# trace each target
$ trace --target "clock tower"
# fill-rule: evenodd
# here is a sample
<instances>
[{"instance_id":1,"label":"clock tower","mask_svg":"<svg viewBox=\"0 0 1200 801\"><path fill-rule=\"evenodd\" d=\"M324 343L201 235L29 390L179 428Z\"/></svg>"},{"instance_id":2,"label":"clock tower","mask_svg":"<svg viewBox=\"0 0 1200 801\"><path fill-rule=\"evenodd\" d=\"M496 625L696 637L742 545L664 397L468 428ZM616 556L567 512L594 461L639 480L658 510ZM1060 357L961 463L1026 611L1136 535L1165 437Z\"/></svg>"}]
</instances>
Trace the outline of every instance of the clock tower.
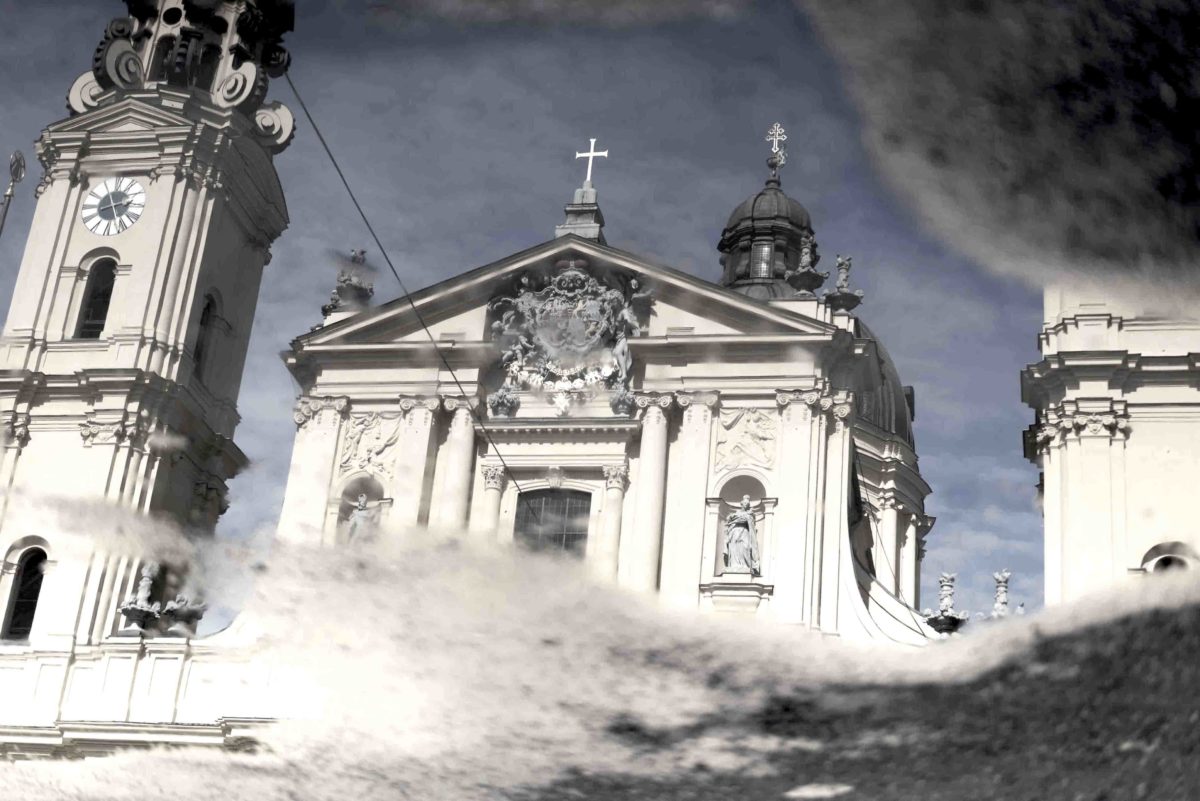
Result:
<instances>
[{"instance_id":1,"label":"clock tower","mask_svg":"<svg viewBox=\"0 0 1200 801\"><path fill-rule=\"evenodd\" d=\"M0 343L0 426L4 434L0 484L14 498L24 494L102 499L131 509L165 514L188 526L210 530L225 507L227 482L247 461L232 439L238 422L237 400L260 284L270 247L289 222L273 159L293 136L294 118L285 106L265 100L270 80L284 75L290 59L280 42L295 20L292 0L125 0L128 13L109 22L88 70L69 88L68 117L47 127L36 145L45 172L37 189L37 206ZM13 532L0 520L3 547L26 532ZM11 521L12 499L3 513Z\"/></svg>"}]
</instances>

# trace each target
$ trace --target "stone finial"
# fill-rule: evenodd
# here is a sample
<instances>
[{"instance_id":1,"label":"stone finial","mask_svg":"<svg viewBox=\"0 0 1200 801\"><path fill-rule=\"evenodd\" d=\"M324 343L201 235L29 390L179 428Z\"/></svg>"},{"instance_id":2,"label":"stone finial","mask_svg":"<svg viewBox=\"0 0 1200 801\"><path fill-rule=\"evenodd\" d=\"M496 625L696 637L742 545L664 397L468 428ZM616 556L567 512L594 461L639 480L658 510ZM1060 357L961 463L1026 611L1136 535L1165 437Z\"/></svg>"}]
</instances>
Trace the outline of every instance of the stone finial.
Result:
<instances>
[{"instance_id":1,"label":"stone finial","mask_svg":"<svg viewBox=\"0 0 1200 801\"><path fill-rule=\"evenodd\" d=\"M956 574L944 572L939 575L938 584L939 609L936 614L927 609L922 613L930 627L944 637L954 633L965 624L969 617L968 613L954 611L954 599Z\"/></svg>"},{"instance_id":2,"label":"stone finial","mask_svg":"<svg viewBox=\"0 0 1200 801\"><path fill-rule=\"evenodd\" d=\"M823 299L832 309L843 311L850 311L857 307L862 301L864 293L860 290L850 291L849 286L849 275L852 268L852 257L837 255L836 259L837 279L835 289L824 294Z\"/></svg>"},{"instance_id":3,"label":"stone finial","mask_svg":"<svg viewBox=\"0 0 1200 801\"><path fill-rule=\"evenodd\" d=\"M996 618L1008 617L1009 611L1009 595L1008 593L1009 583L1012 573L1006 569L999 572L992 574L996 584L995 591L995 598L991 617Z\"/></svg>"},{"instance_id":4,"label":"stone finial","mask_svg":"<svg viewBox=\"0 0 1200 801\"><path fill-rule=\"evenodd\" d=\"M572 202L566 205L564 209L566 216L565 222L555 227L555 238L572 234L595 241L602 245L607 245L603 232L604 218L597 201L597 194L591 179L594 159L598 157L608 158L608 151L596 151L595 144L597 139L591 139L591 146L588 153L577 153L576 158L588 158L587 174L582 186L575 190Z\"/></svg>"}]
</instances>

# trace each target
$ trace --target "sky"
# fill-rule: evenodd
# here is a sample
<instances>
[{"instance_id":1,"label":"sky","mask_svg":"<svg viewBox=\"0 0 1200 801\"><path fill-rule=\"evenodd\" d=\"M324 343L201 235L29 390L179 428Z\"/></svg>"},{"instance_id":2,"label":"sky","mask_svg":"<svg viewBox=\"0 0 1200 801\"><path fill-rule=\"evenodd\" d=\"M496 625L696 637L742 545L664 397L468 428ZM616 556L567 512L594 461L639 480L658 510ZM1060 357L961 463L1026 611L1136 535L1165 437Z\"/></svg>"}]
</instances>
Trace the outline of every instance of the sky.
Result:
<instances>
[{"instance_id":1,"label":"sky","mask_svg":"<svg viewBox=\"0 0 1200 801\"><path fill-rule=\"evenodd\" d=\"M802 13L786 2L665 4L658 13L555 22L551 15L479 14L479 3L414 3L415 16L397 12L393 3L301 0L296 32L287 39L295 80L410 290L418 289L549 239L584 171L573 157L594 136L611 157L597 163L594 178L610 244L710 280L719 278L716 243L729 212L766 179L766 129L778 120L789 132L784 189L809 209L822 254L854 256L854 282L867 296L858 313L881 339L916 394L916 437L922 472L933 488L926 510L937 517L923 567L923 606L934 605L938 572L959 574L959 609L990 610L994 570L1013 570L1011 598L1032 608L1041 603L1041 518L1035 505L1037 472L1021 455L1021 432L1033 419L1019 399L1018 371L1038 358L1035 339L1041 323L1040 293L1030 282L980 266L928 219L869 149L872 138L831 50ZM291 339L318 323L337 269L330 252L374 247L307 122L301 119L296 140L276 161L288 200L292 226L275 245L265 274L239 405L243 419L236 438L254 465L231 484L231 507L220 524L222 536L246 537L272 528L280 510L294 430L290 412L297 390L278 356ZM65 92L89 63L108 18L101 3L60 0L36 5L0 0L0 19L23 18L22 34L0 44L0 150L23 149L30 161L40 128L65 116ZM37 166L20 188L0 245L0 297L9 297L33 208ZM400 293L390 276L378 277L375 298L382 303ZM276 82L270 95L300 112L285 83Z\"/></svg>"}]
</instances>

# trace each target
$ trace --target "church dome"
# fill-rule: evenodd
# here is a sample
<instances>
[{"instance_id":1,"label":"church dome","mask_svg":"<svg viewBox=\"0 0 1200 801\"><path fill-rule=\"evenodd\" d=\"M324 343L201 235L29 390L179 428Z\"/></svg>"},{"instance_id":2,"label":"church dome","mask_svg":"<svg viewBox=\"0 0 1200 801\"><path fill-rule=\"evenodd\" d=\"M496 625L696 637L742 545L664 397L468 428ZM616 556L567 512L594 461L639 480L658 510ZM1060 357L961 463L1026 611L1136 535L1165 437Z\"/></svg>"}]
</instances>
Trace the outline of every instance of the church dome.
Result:
<instances>
[{"instance_id":1,"label":"church dome","mask_svg":"<svg viewBox=\"0 0 1200 801\"><path fill-rule=\"evenodd\" d=\"M718 243L723 269L721 284L748 296L762 300L782 299L800 296L812 297L812 291L821 286L828 274L815 272L819 256L809 213L801 203L788 196L782 189L778 171L784 160L780 153L767 160L772 172L761 190L738 205L731 214Z\"/></svg>"},{"instance_id":2,"label":"church dome","mask_svg":"<svg viewBox=\"0 0 1200 801\"><path fill-rule=\"evenodd\" d=\"M811 217L803 205L782 191L781 183L777 177L771 177L761 191L745 200L732 212L722 234L722 240L744 226L751 226L771 221L785 222L800 230L812 232Z\"/></svg>"}]
</instances>

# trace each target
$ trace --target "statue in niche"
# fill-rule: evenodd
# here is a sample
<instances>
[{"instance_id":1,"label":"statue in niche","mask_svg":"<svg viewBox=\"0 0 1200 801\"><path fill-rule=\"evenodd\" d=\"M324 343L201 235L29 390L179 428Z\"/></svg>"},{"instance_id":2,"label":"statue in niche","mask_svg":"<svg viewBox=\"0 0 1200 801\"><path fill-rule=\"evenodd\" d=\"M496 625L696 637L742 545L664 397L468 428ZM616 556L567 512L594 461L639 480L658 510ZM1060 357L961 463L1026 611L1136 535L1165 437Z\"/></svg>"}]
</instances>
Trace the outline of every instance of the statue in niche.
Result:
<instances>
[{"instance_id":1,"label":"statue in niche","mask_svg":"<svg viewBox=\"0 0 1200 801\"><path fill-rule=\"evenodd\" d=\"M370 539L373 535L378 519L378 503L372 504L365 493L360 493L357 498L356 503L345 524L346 542L350 544Z\"/></svg>"},{"instance_id":2,"label":"statue in niche","mask_svg":"<svg viewBox=\"0 0 1200 801\"><path fill-rule=\"evenodd\" d=\"M748 573L754 575L760 575L760 562L757 541L756 520L749 495L744 495L739 506L727 516L724 529L725 537L723 552L726 573Z\"/></svg>"}]
</instances>

